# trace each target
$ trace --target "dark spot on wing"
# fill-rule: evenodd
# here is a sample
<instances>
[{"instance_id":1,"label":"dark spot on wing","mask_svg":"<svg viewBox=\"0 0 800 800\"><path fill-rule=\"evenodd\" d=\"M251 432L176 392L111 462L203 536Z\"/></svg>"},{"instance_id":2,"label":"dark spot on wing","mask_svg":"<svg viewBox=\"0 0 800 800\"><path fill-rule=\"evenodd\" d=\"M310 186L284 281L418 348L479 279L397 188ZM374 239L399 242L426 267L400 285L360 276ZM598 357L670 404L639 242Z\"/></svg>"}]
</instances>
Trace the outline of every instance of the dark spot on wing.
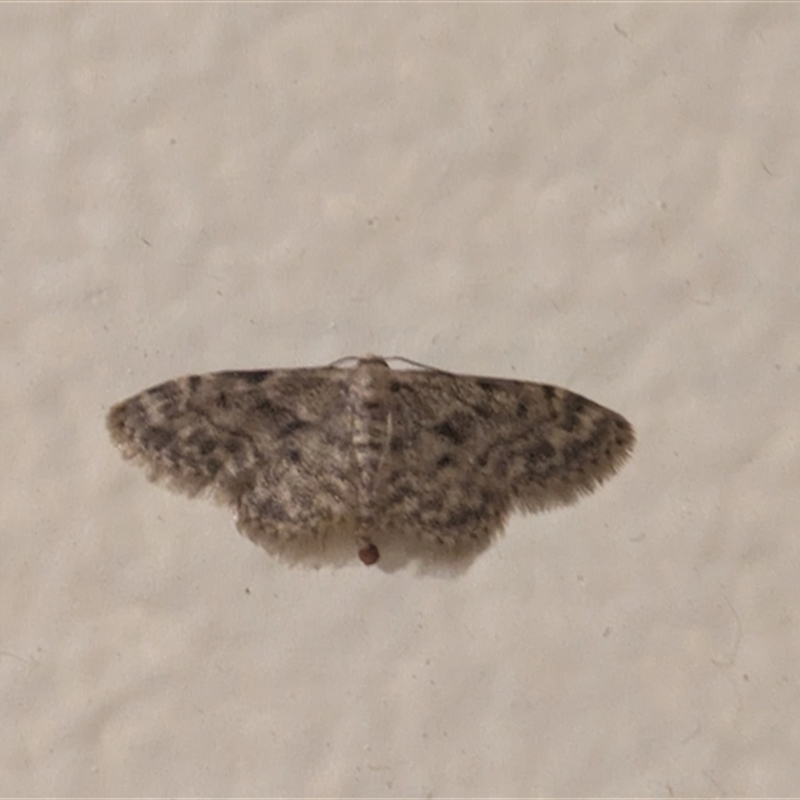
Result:
<instances>
[{"instance_id":1,"label":"dark spot on wing","mask_svg":"<svg viewBox=\"0 0 800 800\"><path fill-rule=\"evenodd\" d=\"M225 391L220 391L217 395L215 403L218 408L223 409L228 409L230 405L228 395Z\"/></svg>"},{"instance_id":2,"label":"dark spot on wing","mask_svg":"<svg viewBox=\"0 0 800 800\"><path fill-rule=\"evenodd\" d=\"M307 423L298 419L293 419L282 427L278 435L282 437L288 436L303 428L307 427Z\"/></svg>"},{"instance_id":3,"label":"dark spot on wing","mask_svg":"<svg viewBox=\"0 0 800 800\"><path fill-rule=\"evenodd\" d=\"M472 407L475 414L479 417L483 419L489 419L493 416L491 408L489 406L482 404L477 404Z\"/></svg>"},{"instance_id":4,"label":"dark spot on wing","mask_svg":"<svg viewBox=\"0 0 800 800\"><path fill-rule=\"evenodd\" d=\"M283 414L283 409L279 409L270 399L266 398L258 403L255 407L254 410L265 416L275 416L279 411Z\"/></svg>"},{"instance_id":5,"label":"dark spot on wing","mask_svg":"<svg viewBox=\"0 0 800 800\"><path fill-rule=\"evenodd\" d=\"M538 445L528 450L526 456L528 464L533 467L545 464L552 460L556 453L555 448L548 442L543 442Z\"/></svg>"},{"instance_id":6,"label":"dark spot on wing","mask_svg":"<svg viewBox=\"0 0 800 800\"><path fill-rule=\"evenodd\" d=\"M479 510L470 508L462 508L451 514L446 521L446 526L456 528L461 527L479 520L483 517Z\"/></svg>"},{"instance_id":7,"label":"dark spot on wing","mask_svg":"<svg viewBox=\"0 0 800 800\"><path fill-rule=\"evenodd\" d=\"M240 439L236 438L230 438L225 441L225 449L234 456L240 454L243 448L243 445Z\"/></svg>"},{"instance_id":8,"label":"dark spot on wing","mask_svg":"<svg viewBox=\"0 0 800 800\"><path fill-rule=\"evenodd\" d=\"M244 381L248 383L255 384L261 383L273 373L273 370L258 370L254 371L232 371L221 373L221 375L228 378L232 378Z\"/></svg>"},{"instance_id":9,"label":"dark spot on wing","mask_svg":"<svg viewBox=\"0 0 800 800\"><path fill-rule=\"evenodd\" d=\"M271 523L288 521L290 517L285 507L277 498L266 495L259 495L257 502L253 502L255 515L247 509L250 517L253 521L257 521L254 517ZM242 496L248 505L255 499L248 496Z\"/></svg>"},{"instance_id":10,"label":"dark spot on wing","mask_svg":"<svg viewBox=\"0 0 800 800\"><path fill-rule=\"evenodd\" d=\"M205 443L211 441L211 446L213 450L214 443L209 438L206 432L200 429L195 429L183 440L188 447L195 448L202 451Z\"/></svg>"},{"instance_id":11,"label":"dark spot on wing","mask_svg":"<svg viewBox=\"0 0 800 800\"><path fill-rule=\"evenodd\" d=\"M154 399L158 405L168 402L174 403L176 398L177 388L174 381L169 381L147 390L146 394L149 399Z\"/></svg>"},{"instance_id":12,"label":"dark spot on wing","mask_svg":"<svg viewBox=\"0 0 800 800\"><path fill-rule=\"evenodd\" d=\"M566 464L572 466L580 466L580 462L584 460L587 448L591 446L591 442L579 441L573 441L564 446L561 451Z\"/></svg>"},{"instance_id":13,"label":"dark spot on wing","mask_svg":"<svg viewBox=\"0 0 800 800\"><path fill-rule=\"evenodd\" d=\"M390 505L394 505L399 504L414 494L412 488L407 485L400 483L400 476L394 472L389 482L395 487L390 498Z\"/></svg>"},{"instance_id":14,"label":"dark spot on wing","mask_svg":"<svg viewBox=\"0 0 800 800\"><path fill-rule=\"evenodd\" d=\"M433 427L434 432L456 445L461 445L466 441L467 435L465 431L449 420L446 420Z\"/></svg>"},{"instance_id":15,"label":"dark spot on wing","mask_svg":"<svg viewBox=\"0 0 800 800\"><path fill-rule=\"evenodd\" d=\"M142 440L144 444L148 449L152 449L156 451L160 451L165 449L173 442L175 437L173 432L167 429L159 427L151 427L143 430L142 436Z\"/></svg>"},{"instance_id":16,"label":"dark spot on wing","mask_svg":"<svg viewBox=\"0 0 800 800\"><path fill-rule=\"evenodd\" d=\"M572 432L579 423L579 417L585 411L587 402L582 396L570 393L568 393L564 401L564 407L563 409L564 417L562 425L565 430Z\"/></svg>"}]
</instances>

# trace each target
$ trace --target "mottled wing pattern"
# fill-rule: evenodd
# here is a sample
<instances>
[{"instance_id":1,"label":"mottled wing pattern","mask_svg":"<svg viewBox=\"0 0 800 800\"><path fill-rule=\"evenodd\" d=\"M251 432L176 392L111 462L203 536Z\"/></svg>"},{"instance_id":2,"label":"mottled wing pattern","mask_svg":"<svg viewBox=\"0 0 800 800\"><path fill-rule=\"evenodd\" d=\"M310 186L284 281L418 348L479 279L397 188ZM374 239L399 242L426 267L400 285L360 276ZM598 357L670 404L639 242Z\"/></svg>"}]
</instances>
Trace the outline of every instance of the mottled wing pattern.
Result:
<instances>
[{"instance_id":1,"label":"mottled wing pattern","mask_svg":"<svg viewBox=\"0 0 800 800\"><path fill-rule=\"evenodd\" d=\"M235 509L239 529L266 550L289 560L316 564L345 562L357 554L366 565L379 561L388 570L417 559L422 567L465 565L489 545L513 510L532 512L575 501L616 472L635 446L633 429L623 417L565 389L533 383L459 375L433 370L391 370L383 358L358 359L353 369L324 368L218 373L185 377L156 386L113 407L108 416L109 433L124 455L144 466L150 478L189 495L205 492Z\"/></svg>"},{"instance_id":2,"label":"mottled wing pattern","mask_svg":"<svg viewBox=\"0 0 800 800\"><path fill-rule=\"evenodd\" d=\"M374 539L382 554L392 546L392 531L402 531L410 548L422 559L471 558L488 546L512 510L532 512L570 503L589 493L618 469L633 449L635 439L632 427L622 416L565 389L535 383L457 375L433 370L392 372L390 383L390 455L383 495L377 502L383 510L384 536L376 532Z\"/></svg>"},{"instance_id":3,"label":"mottled wing pattern","mask_svg":"<svg viewBox=\"0 0 800 800\"><path fill-rule=\"evenodd\" d=\"M307 559L310 550L324 552L327 561L336 560L334 551L347 549L352 556L354 529L351 451L351 425L347 402L349 371L329 368L241 372L225 372L181 378L156 386L114 406L108 414L108 431L125 456L145 467L149 478L191 496L205 491L235 509L240 530L267 550L292 560Z\"/></svg>"}]
</instances>

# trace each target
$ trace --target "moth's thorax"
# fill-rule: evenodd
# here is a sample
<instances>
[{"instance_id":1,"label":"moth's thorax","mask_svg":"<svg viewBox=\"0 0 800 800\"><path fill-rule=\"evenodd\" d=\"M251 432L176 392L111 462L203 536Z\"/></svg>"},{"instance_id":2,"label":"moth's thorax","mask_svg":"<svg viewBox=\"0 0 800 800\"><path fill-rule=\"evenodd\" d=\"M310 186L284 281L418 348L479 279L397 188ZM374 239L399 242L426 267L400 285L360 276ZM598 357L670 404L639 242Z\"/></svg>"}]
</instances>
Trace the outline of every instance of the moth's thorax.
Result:
<instances>
[{"instance_id":1,"label":"moth's thorax","mask_svg":"<svg viewBox=\"0 0 800 800\"><path fill-rule=\"evenodd\" d=\"M358 488L358 503L361 514L369 516L368 508L376 496L375 491L387 461L391 431L391 419L389 399L390 391L391 370L384 361L377 359L362 359L354 369L348 393L348 403L351 417L353 458L359 475Z\"/></svg>"}]
</instances>

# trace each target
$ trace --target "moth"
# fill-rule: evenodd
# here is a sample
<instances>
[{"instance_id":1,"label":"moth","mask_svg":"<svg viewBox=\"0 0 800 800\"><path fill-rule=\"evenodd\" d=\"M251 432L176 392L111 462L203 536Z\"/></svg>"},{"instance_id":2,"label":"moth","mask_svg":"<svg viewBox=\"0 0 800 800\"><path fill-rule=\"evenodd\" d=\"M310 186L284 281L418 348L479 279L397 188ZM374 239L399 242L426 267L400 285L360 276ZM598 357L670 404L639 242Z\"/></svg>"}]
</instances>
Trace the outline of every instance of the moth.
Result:
<instances>
[{"instance_id":1,"label":"moth","mask_svg":"<svg viewBox=\"0 0 800 800\"><path fill-rule=\"evenodd\" d=\"M178 378L146 390L110 408L107 429L124 457L142 465L150 479L189 496L207 494L233 509L239 530L268 552L292 563L339 564L355 559L391 570L415 561L421 568L465 567L498 536L511 512L537 512L576 501L614 474L631 454L635 443L634 429L623 416L564 388L530 382L456 374L432 368L392 369L383 357L368 356L323 367L211 373Z\"/></svg>"}]
</instances>

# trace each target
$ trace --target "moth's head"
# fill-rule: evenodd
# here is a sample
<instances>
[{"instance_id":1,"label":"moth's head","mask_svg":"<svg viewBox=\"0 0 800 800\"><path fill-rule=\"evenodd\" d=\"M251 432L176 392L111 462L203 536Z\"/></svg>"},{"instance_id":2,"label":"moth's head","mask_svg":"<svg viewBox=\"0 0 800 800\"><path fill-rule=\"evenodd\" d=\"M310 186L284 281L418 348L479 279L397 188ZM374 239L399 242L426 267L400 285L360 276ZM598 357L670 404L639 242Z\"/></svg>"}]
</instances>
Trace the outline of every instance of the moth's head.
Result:
<instances>
[{"instance_id":1,"label":"moth's head","mask_svg":"<svg viewBox=\"0 0 800 800\"><path fill-rule=\"evenodd\" d=\"M386 360L379 356L370 354L357 360L358 366L382 366L388 368L388 364Z\"/></svg>"}]
</instances>

